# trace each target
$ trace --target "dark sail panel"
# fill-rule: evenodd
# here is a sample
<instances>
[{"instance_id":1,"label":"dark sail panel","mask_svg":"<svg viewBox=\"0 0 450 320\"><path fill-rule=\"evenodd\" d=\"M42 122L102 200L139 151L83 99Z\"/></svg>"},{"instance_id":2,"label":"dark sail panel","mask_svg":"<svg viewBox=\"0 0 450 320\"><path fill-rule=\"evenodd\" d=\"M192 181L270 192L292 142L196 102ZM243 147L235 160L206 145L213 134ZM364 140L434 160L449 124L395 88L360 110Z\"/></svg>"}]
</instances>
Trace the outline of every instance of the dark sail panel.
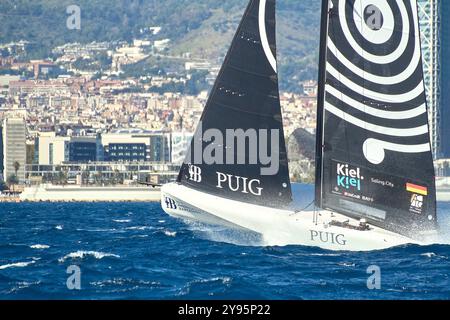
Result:
<instances>
[{"instance_id":1,"label":"dark sail panel","mask_svg":"<svg viewBox=\"0 0 450 320\"><path fill-rule=\"evenodd\" d=\"M223 197L260 205L279 207L291 203L291 189L279 96L276 56L275 11L275 0L251 0L244 15L211 93L186 159L182 167L178 181L182 184L198 190Z\"/></svg>"},{"instance_id":2,"label":"dark sail panel","mask_svg":"<svg viewBox=\"0 0 450 320\"><path fill-rule=\"evenodd\" d=\"M416 0L380 1L346 0L325 0L323 14L325 32L327 36L322 43L320 96L319 103L318 166L320 182L317 186L317 202L321 207L356 217L363 217L375 224L393 231L409 235L425 230L433 230L436 225L436 202L434 169L430 141L421 49L417 4Z\"/></svg>"}]
</instances>

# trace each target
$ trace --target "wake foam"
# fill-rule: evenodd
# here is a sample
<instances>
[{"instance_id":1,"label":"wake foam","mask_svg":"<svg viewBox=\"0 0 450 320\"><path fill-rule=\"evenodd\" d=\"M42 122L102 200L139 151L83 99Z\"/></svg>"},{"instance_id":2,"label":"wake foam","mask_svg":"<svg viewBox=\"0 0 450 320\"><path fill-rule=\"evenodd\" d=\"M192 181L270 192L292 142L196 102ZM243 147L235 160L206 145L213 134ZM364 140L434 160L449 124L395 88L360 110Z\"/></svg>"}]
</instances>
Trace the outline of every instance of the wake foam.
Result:
<instances>
[{"instance_id":1,"label":"wake foam","mask_svg":"<svg viewBox=\"0 0 450 320\"><path fill-rule=\"evenodd\" d=\"M166 236L171 237L176 237L177 233L178 232L174 232L166 230L165 229L164 233Z\"/></svg>"},{"instance_id":2,"label":"wake foam","mask_svg":"<svg viewBox=\"0 0 450 320\"><path fill-rule=\"evenodd\" d=\"M33 249L41 250L48 249L51 247L47 245L35 244L37 245L31 245L30 248Z\"/></svg>"},{"instance_id":3,"label":"wake foam","mask_svg":"<svg viewBox=\"0 0 450 320\"><path fill-rule=\"evenodd\" d=\"M113 222L120 223L129 223L132 221L129 219L124 219L122 220L113 220Z\"/></svg>"},{"instance_id":4,"label":"wake foam","mask_svg":"<svg viewBox=\"0 0 450 320\"><path fill-rule=\"evenodd\" d=\"M95 259L99 259L99 260L107 257L120 258L120 256L113 254L94 251L77 251L69 254L58 260L61 264L62 263L69 259L83 259L89 257L94 257Z\"/></svg>"},{"instance_id":5,"label":"wake foam","mask_svg":"<svg viewBox=\"0 0 450 320\"><path fill-rule=\"evenodd\" d=\"M250 231L234 229L223 226L213 225L203 223L195 221L186 220L185 222L189 230L194 233L200 238L210 241L225 243L242 246L265 246L264 241L261 235Z\"/></svg>"},{"instance_id":6,"label":"wake foam","mask_svg":"<svg viewBox=\"0 0 450 320\"><path fill-rule=\"evenodd\" d=\"M26 267L35 263L36 261L32 260L34 261L22 262L14 263L10 264L0 265L0 270L3 270L11 268L22 268Z\"/></svg>"}]
</instances>

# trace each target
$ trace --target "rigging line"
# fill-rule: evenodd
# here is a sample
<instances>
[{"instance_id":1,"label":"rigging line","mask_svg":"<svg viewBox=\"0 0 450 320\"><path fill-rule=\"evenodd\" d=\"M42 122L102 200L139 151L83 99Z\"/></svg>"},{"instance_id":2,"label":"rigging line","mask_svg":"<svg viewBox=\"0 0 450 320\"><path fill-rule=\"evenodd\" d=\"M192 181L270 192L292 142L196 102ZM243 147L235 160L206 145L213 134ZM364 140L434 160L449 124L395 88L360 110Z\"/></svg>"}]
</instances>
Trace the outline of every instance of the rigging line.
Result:
<instances>
[{"instance_id":1,"label":"rigging line","mask_svg":"<svg viewBox=\"0 0 450 320\"><path fill-rule=\"evenodd\" d=\"M295 212L289 215L292 216L293 216L306 211L306 209L307 209L312 206L315 202L315 200L314 200L306 206L304 208L295 210Z\"/></svg>"}]
</instances>

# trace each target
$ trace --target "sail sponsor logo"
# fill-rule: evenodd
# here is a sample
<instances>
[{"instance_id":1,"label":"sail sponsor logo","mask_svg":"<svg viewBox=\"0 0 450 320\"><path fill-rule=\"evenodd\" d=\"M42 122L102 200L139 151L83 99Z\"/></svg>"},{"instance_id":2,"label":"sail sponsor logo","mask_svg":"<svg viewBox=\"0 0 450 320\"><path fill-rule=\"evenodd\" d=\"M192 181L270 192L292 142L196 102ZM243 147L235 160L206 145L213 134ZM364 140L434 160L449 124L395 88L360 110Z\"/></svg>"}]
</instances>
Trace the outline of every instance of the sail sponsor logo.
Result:
<instances>
[{"instance_id":1,"label":"sail sponsor logo","mask_svg":"<svg viewBox=\"0 0 450 320\"><path fill-rule=\"evenodd\" d=\"M189 165L189 180L199 183L202 182L202 171L200 167L192 165Z\"/></svg>"},{"instance_id":2,"label":"sail sponsor logo","mask_svg":"<svg viewBox=\"0 0 450 320\"><path fill-rule=\"evenodd\" d=\"M342 234L337 234L329 232L310 230L311 241L316 242L328 243L332 244L336 244L341 246L345 246L347 244L347 240L346 240L344 235Z\"/></svg>"},{"instance_id":3,"label":"sail sponsor logo","mask_svg":"<svg viewBox=\"0 0 450 320\"><path fill-rule=\"evenodd\" d=\"M168 209L177 210L178 207L175 201L169 197L165 197L165 202L167 210Z\"/></svg>"},{"instance_id":4,"label":"sail sponsor logo","mask_svg":"<svg viewBox=\"0 0 450 320\"><path fill-rule=\"evenodd\" d=\"M217 188L222 189L226 188L233 192L240 192L246 194L251 194L257 196L261 196L263 188L261 186L261 181L257 179L250 179L246 177L236 176L234 175L217 172Z\"/></svg>"},{"instance_id":5,"label":"sail sponsor logo","mask_svg":"<svg viewBox=\"0 0 450 320\"><path fill-rule=\"evenodd\" d=\"M337 163L337 187L344 188L348 190L352 189L356 189L357 191L361 191L361 185L364 178L361 174L361 169L358 167L353 168L347 164Z\"/></svg>"},{"instance_id":6,"label":"sail sponsor logo","mask_svg":"<svg viewBox=\"0 0 450 320\"><path fill-rule=\"evenodd\" d=\"M428 196L428 188L415 184L411 183L407 183L406 186L406 190L411 193L412 193L410 200L410 212L416 214L422 214L424 209L425 197Z\"/></svg>"},{"instance_id":7,"label":"sail sponsor logo","mask_svg":"<svg viewBox=\"0 0 450 320\"><path fill-rule=\"evenodd\" d=\"M406 187L407 191L413 193L418 194L423 196L427 196L428 195L428 191L427 187L425 187L418 185L410 183L407 183Z\"/></svg>"},{"instance_id":8,"label":"sail sponsor logo","mask_svg":"<svg viewBox=\"0 0 450 320\"><path fill-rule=\"evenodd\" d=\"M411 197L411 203L410 210L412 213L421 214L423 213L424 201L424 196L422 195L413 194Z\"/></svg>"}]
</instances>

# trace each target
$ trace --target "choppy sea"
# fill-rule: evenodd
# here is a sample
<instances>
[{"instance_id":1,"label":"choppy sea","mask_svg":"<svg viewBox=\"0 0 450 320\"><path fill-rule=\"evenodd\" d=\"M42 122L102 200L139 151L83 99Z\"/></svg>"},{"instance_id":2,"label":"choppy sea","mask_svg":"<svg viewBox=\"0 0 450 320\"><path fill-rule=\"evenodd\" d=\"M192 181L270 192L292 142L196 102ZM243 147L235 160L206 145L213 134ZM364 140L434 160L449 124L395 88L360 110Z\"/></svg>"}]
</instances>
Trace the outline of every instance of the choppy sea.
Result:
<instances>
[{"instance_id":1,"label":"choppy sea","mask_svg":"<svg viewBox=\"0 0 450 320\"><path fill-rule=\"evenodd\" d=\"M0 299L236 299L450 299L450 245L440 244L423 247L412 245L366 253L344 252L330 252L321 249L297 246L283 247L260 247L261 240L258 235L239 232L224 228L180 221L165 215L159 204L139 203L22 203L18 204L0 204ZM381 289L368 289L368 269L372 265L379 267ZM450 203L439 203L439 216L447 229L450 221ZM73 284L80 284L81 290L76 289Z\"/></svg>"}]
</instances>

